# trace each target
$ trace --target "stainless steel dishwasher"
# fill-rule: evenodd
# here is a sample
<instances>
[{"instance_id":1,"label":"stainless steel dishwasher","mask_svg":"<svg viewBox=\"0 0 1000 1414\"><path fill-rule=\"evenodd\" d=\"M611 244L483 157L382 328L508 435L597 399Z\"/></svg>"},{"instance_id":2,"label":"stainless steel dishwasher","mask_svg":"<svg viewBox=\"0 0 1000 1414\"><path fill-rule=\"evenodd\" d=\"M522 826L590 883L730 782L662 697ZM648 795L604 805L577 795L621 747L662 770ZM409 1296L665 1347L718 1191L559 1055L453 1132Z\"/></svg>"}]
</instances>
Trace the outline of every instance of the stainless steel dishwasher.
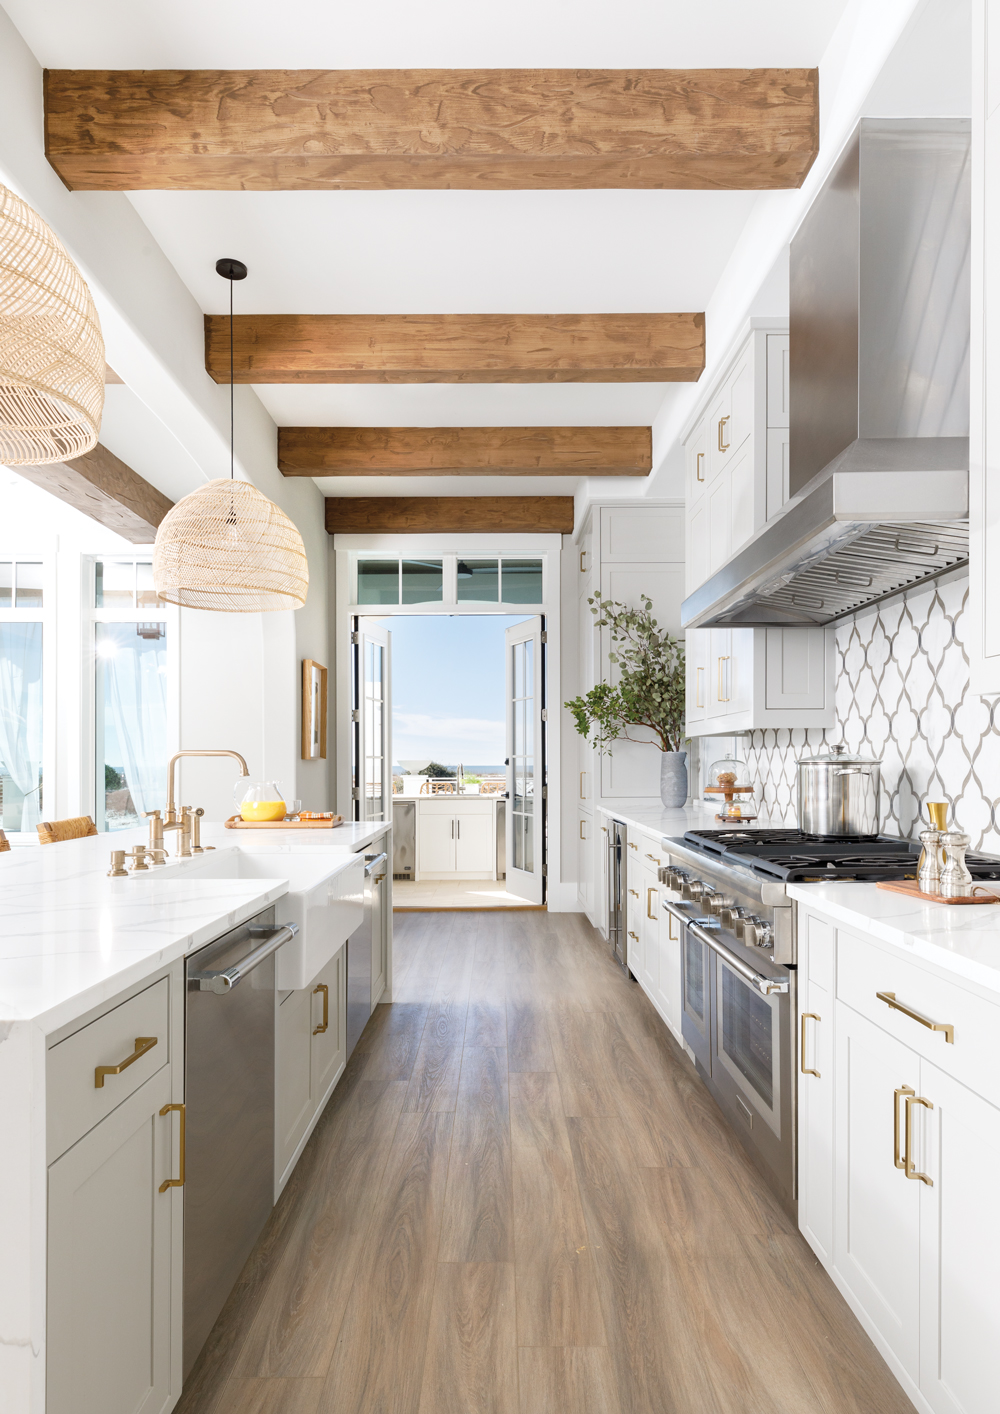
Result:
<instances>
[{"instance_id":1,"label":"stainless steel dishwasher","mask_svg":"<svg viewBox=\"0 0 1000 1414\"><path fill-rule=\"evenodd\" d=\"M385 851L378 854L365 856L363 921L347 940L348 975L347 986L347 1055L348 1059L372 1013L372 995L373 977L379 965L375 962L375 949L381 954L383 931L386 925L383 906L384 884L388 857Z\"/></svg>"},{"instance_id":2,"label":"stainless steel dishwasher","mask_svg":"<svg viewBox=\"0 0 1000 1414\"><path fill-rule=\"evenodd\" d=\"M298 932L296 924L275 925L273 906L189 956L186 977L186 1163L184 1235L183 1376L188 1375L274 1206L275 953Z\"/></svg>"}]
</instances>

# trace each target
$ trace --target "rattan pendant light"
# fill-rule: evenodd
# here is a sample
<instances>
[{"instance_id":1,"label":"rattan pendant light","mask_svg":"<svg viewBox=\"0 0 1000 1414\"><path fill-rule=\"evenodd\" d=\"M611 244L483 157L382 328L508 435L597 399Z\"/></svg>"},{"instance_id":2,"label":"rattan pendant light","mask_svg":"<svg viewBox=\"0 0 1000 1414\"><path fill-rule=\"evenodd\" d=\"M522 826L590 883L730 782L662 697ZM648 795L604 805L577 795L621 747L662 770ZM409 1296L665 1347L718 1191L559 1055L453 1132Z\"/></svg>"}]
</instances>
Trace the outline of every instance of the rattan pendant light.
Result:
<instances>
[{"instance_id":1,"label":"rattan pendant light","mask_svg":"<svg viewBox=\"0 0 1000 1414\"><path fill-rule=\"evenodd\" d=\"M79 456L96 446L104 404L105 350L99 320L90 292L78 269L46 223L14 193L0 184L0 464L11 466L49 464Z\"/></svg>"},{"instance_id":2,"label":"rattan pendant light","mask_svg":"<svg viewBox=\"0 0 1000 1414\"><path fill-rule=\"evenodd\" d=\"M231 477L213 480L178 502L160 524L156 537L153 560L154 584L161 599L186 607L231 612L259 612L302 608L308 589L308 564L301 536L289 517L249 482L234 479L234 396L232 318L232 282L230 288L231 378ZM245 278L248 270L241 262L227 258L216 263L217 272L231 282Z\"/></svg>"}]
</instances>

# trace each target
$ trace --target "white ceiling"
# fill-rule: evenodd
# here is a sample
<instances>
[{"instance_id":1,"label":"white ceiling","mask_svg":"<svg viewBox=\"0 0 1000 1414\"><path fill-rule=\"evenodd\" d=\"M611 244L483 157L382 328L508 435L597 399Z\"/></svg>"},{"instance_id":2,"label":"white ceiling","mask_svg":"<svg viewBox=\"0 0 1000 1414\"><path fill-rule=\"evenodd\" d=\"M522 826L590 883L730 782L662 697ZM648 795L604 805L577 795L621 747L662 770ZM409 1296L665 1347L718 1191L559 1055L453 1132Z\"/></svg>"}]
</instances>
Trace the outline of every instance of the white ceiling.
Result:
<instances>
[{"instance_id":1,"label":"white ceiling","mask_svg":"<svg viewBox=\"0 0 1000 1414\"><path fill-rule=\"evenodd\" d=\"M215 259L226 254L246 261L251 275L235 292L239 312L648 312L705 310L754 204L782 199L780 193L637 191L519 192L417 191L413 192L135 193L131 202L204 311L226 311L229 290L214 272ZM48 67L331 67L736 67L817 65L847 0L681 0L512 0L492 7L461 0L389 0L361 5L318 0L84 0L0 0L40 62ZM260 386L257 393L278 425L552 425L648 424L677 392L676 385L554 385ZM458 479L332 483L345 494L492 491L493 481ZM576 481L518 478L495 485L512 494L550 489L572 494Z\"/></svg>"}]
</instances>

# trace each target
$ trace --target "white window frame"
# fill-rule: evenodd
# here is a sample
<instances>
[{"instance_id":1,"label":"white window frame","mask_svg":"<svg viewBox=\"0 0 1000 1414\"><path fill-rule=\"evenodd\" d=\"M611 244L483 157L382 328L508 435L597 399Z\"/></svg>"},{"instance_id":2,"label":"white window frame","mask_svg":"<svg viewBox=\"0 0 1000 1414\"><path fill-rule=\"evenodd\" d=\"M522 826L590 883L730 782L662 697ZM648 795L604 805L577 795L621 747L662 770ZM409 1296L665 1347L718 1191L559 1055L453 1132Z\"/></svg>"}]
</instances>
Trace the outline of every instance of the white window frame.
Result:
<instances>
[{"instance_id":1,"label":"white window frame","mask_svg":"<svg viewBox=\"0 0 1000 1414\"><path fill-rule=\"evenodd\" d=\"M180 615L176 606L168 604L140 609L108 609L95 607L97 562L118 561L151 562L153 549L138 546L129 550L89 554L81 557L82 597L82 697L80 718L83 735L80 758L82 768L81 797L84 802L83 811L98 822L98 798L96 773L97 747L96 739L97 711L96 628L101 623L165 622L167 628L167 742L168 756L179 750L180 696ZM165 774L163 796L166 801L167 785Z\"/></svg>"},{"instance_id":2,"label":"white window frame","mask_svg":"<svg viewBox=\"0 0 1000 1414\"><path fill-rule=\"evenodd\" d=\"M0 561L42 563L42 609L0 609L0 622L39 622L43 625L42 756L42 818L53 818L56 814L56 713L57 667L56 556L52 546L35 548L20 546L16 549L6 547L0 542ZM7 837L12 844L38 843L37 831L6 831Z\"/></svg>"},{"instance_id":3,"label":"white window frame","mask_svg":"<svg viewBox=\"0 0 1000 1414\"><path fill-rule=\"evenodd\" d=\"M472 615L495 614L507 616L522 612L527 614L541 612L549 592L549 579L552 569L548 552L533 545L523 549L497 548L495 539L482 548L469 546L474 537L447 537L459 540L464 549L445 551L436 548L428 551L402 550L393 545L384 550L380 548L348 550L348 571L347 588L351 610L358 615L417 615L445 611L453 615ZM358 563L375 555L388 561L442 559L442 599L413 604L358 604ZM479 601L459 602L457 595L457 566L461 559L494 559L502 565L504 560L539 559L542 563L542 597L538 603L519 603ZM335 541L365 537L336 536ZM397 540L410 540L412 537L391 537ZM384 540L390 537L370 537Z\"/></svg>"}]
</instances>

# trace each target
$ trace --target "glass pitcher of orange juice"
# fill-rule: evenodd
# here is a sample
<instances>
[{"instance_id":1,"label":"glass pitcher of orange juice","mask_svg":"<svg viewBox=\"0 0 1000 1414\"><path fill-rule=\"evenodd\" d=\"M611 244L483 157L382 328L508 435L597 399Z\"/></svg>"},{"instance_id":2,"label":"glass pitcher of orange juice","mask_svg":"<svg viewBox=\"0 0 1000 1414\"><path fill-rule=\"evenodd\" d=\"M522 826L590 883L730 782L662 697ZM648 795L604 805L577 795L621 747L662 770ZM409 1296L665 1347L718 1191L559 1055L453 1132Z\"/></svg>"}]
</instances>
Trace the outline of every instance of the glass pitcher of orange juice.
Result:
<instances>
[{"instance_id":1,"label":"glass pitcher of orange juice","mask_svg":"<svg viewBox=\"0 0 1000 1414\"><path fill-rule=\"evenodd\" d=\"M237 781L234 792L242 819L249 822L273 822L283 820L286 814L286 803L277 782L251 782L248 786L242 778Z\"/></svg>"}]
</instances>

